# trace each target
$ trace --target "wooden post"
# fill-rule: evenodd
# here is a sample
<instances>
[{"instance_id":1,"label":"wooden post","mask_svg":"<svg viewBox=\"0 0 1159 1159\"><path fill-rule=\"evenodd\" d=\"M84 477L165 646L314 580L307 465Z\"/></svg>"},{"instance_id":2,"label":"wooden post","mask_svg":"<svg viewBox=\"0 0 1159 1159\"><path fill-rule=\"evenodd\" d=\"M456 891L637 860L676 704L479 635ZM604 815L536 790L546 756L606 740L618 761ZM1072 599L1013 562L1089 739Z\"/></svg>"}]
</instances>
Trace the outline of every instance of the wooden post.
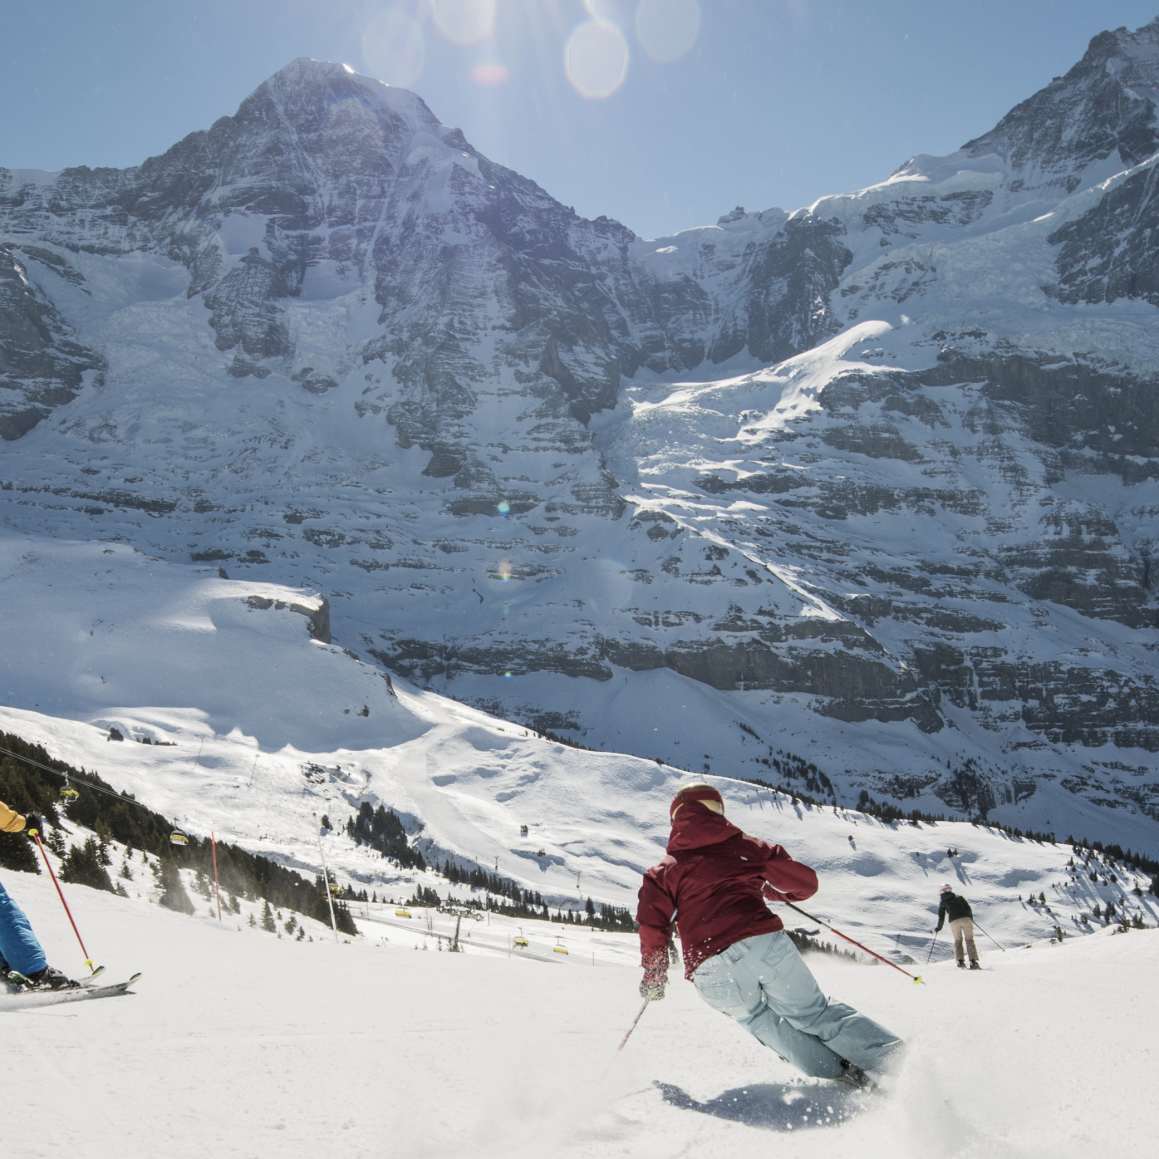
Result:
<instances>
[{"instance_id":1,"label":"wooden post","mask_svg":"<svg viewBox=\"0 0 1159 1159\"><path fill-rule=\"evenodd\" d=\"M222 921L222 912L219 879L218 865L215 834L211 833L211 852L217 915L219 922Z\"/></svg>"},{"instance_id":2,"label":"wooden post","mask_svg":"<svg viewBox=\"0 0 1159 1159\"><path fill-rule=\"evenodd\" d=\"M329 878L321 837L319 837L318 844L323 874L325 892L329 910L330 921L336 943L341 941L337 929Z\"/></svg>"}]
</instances>

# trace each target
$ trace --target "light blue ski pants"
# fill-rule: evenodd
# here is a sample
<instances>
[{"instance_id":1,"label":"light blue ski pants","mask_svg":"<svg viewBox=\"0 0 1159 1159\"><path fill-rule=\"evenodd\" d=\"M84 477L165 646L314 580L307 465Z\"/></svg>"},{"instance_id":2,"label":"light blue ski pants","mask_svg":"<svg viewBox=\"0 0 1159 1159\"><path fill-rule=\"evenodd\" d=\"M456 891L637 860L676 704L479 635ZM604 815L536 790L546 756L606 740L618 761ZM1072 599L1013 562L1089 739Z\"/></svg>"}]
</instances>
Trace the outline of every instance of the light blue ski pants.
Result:
<instances>
[{"instance_id":1,"label":"light blue ski pants","mask_svg":"<svg viewBox=\"0 0 1159 1159\"><path fill-rule=\"evenodd\" d=\"M704 961L693 974L693 982L706 1003L734 1019L759 1041L808 1075L829 1078L841 1076L843 1058L867 1071L880 1070L889 1054L900 1046L900 1038L849 1006L826 998L786 932L772 932L740 940L719 954Z\"/></svg>"},{"instance_id":2,"label":"light blue ski pants","mask_svg":"<svg viewBox=\"0 0 1159 1159\"><path fill-rule=\"evenodd\" d=\"M43 948L33 932L28 918L0 883L0 958L8 967L26 975L34 974L45 968L47 961Z\"/></svg>"}]
</instances>

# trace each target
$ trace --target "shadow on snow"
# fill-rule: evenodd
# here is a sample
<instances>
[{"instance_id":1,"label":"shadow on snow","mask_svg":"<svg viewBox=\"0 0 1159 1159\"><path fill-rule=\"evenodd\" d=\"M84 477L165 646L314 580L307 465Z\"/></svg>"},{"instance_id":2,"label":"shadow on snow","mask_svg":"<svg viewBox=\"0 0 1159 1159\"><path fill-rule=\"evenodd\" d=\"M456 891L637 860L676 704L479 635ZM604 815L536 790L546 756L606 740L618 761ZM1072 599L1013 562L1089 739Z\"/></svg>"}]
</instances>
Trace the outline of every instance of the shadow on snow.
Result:
<instances>
[{"instance_id":1,"label":"shadow on snow","mask_svg":"<svg viewBox=\"0 0 1159 1159\"><path fill-rule=\"evenodd\" d=\"M836 1125L858 1115L864 1108L864 1099L858 1092L831 1084L813 1087L788 1083L757 1084L729 1090L703 1101L696 1099L677 1085L656 1080L654 1084L666 1104L753 1127L785 1132Z\"/></svg>"}]
</instances>

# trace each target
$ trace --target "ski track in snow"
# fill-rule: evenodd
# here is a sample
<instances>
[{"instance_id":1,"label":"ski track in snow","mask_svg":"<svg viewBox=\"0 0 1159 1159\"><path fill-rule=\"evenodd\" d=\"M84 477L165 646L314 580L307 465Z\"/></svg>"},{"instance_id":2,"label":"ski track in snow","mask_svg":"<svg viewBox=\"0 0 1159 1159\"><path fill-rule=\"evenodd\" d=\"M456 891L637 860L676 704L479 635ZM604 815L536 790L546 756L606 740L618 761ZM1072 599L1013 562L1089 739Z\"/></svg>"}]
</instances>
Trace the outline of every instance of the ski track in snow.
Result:
<instances>
[{"instance_id":1,"label":"ski track in snow","mask_svg":"<svg viewBox=\"0 0 1159 1159\"><path fill-rule=\"evenodd\" d=\"M758 1157L776 1151L800 1159L842 1151L900 1159L1141 1154L1156 1125L1147 1077L1156 1013L1143 1003L1159 960L1159 933L1070 937L1061 947L1044 942L1055 922L1077 936L1079 915L1112 897L1156 922L1154 898L1132 894L1132 874L1113 884L1067 876L1068 846L1026 841L965 823L889 826L852 811L812 807L758 786L718 779L736 822L818 867L822 890L805 907L922 972L929 984L918 988L892 971L818 956L810 959L825 988L896 1029L910 1043L906 1062L882 1098L802 1080L674 978L666 1002L649 1009L622 1055L614 1049L638 1008L635 938L507 918L465 923L463 956L431 950L453 932L453 919L413 908L411 920L395 916L393 904L354 907L364 938L337 947L311 922L312 945L277 940L228 917L225 926L68 886L82 931L113 980L143 969L139 994L80 1007L4 1014L7 1098L36 1129L5 1150L19 1159L140 1155L201 1156L497 1156ZM639 758L571 749L398 680L392 697L380 671L308 636L306 616L317 604L309 594L145 559L126 547L5 538L0 544L13 640L0 725L105 778L197 833L211 832L313 873L322 811L340 825L362 799L396 808L430 848L468 858L568 905L586 896L631 906L642 869L660 857L669 795L691 775ZM1004 953L979 936L985 971L970 975L948 966L945 934L925 966L940 881L961 885L986 929L1013 948ZM339 833L325 839L336 879L402 901L421 883L448 892L444 878L397 869ZM33 916L55 964L76 970L77 949L47 878L5 873L5 884ZM1045 892L1049 912L1017 899ZM531 944L517 952L511 938L522 929ZM106 740L112 722L131 739Z\"/></svg>"},{"instance_id":2,"label":"ski track in snow","mask_svg":"<svg viewBox=\"0 0 1159 1159\"><path fill-rule=\"evenodd\" d=\"M194 919L75 886L70 890L80 921L113 978L144 969L138 994L81 1006L4 1015L7 1104L20 1112L4 1146L13 1159L53 1159L69 1153L96 1159L164 1153L173 1158L334 1157L591 1156L747 1158L775 1153L796 1159L848 1154L895 1159L966 1159L1143 1155L1159 1123L1150 1089L1155 1004L1141 1004L1159 966L1159 932L1102 935L1057 946L989 953L981 975L933 966L926 987L915 987L891 971L815 956L809 959L827 991L867 1011L907 1038L908 1056L884 1093L868 1096L803 1078L699 1000L691 986L674 979L664 1002L651 1006L622 1054L614 1050L637 1007L633 964L567 970L479 954L447 955L388 945L278 942L270 935ZM48 879L8 874L13 890L35 915L55 960L70 966L77 953Z\"/></svg>"}]
</instances>

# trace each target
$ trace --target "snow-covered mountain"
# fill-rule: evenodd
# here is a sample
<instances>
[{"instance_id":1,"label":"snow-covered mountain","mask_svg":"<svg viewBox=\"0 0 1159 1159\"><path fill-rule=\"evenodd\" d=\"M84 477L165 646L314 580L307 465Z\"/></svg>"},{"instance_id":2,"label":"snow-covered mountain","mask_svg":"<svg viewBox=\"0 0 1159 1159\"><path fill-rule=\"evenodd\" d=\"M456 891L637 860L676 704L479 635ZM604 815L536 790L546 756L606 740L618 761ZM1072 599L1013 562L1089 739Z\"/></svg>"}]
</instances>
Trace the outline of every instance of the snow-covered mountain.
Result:
<instances>
[{"instance_id":1,"label":"snow-covered mountain","mask_svg":"<svg viewBox=\"0 0 1159 1159\"><path fill-rule=\"evenodd\" d=\"M200 837L211 833L311 875L320 867L320 818L328 815L335 831L324 838L326 860L339 881L404 902L420 884L447 894L447 879L402 866L353 841L344 825L364 804L396 811L427 861L485 868L566 908L581 909L587 897L633 908L642 871L659 860L668 834L667 803L679 788L699 775L633 755L580 750L397 679L320 637L322 602L313 594L253 580L220 578L213 567L153 560L123 545L80 543L0 534L0 586L9 616L6 648L0 662L0 730L34 742L75 768L90 769ZM1021 943L1049 937L1060 924L1068 934L1089 933L1091 913L1108 905L1153 924L1159 915L1149 876L1123 867L1073 874L1069 845L1027 840L966 821L890 825L843 806L811 804L753 783L721 780L730 816L742 827L780 842L822 875L824 912L902 952L924 950L941 881L962 882L997 938ZM1075 814L1095 837L1128 848L1145 848L1151 832L1145 817L1106 816L1049 781L1031 798L1007 809L1025 828L1042 831L1052 817ZM739 762L754 738L740 733L723 762ZM1024 904L1031 893L1046 896L1050 910ZM660 701L676 688L654 688Z\"/></svg>"},{"instance_id":2,"label":"snow-covered mountain","mask_svg":"<svg viewBox=\"0 0 1159 1159\"><path fill-rule=\"evenodd\" d=\"M865 1010L907 1038L907 1057L884 1095L868 1097L798 1076L674 978L664 1003L650 1008L623 1054L614 1049L639 1007L636 937L493 915L464 925L461 956L430 952L455 931L455 920L417 909L400 918L393 904L352 907L363 937L339 946L313 921L305 944L247 927L252 901L219 924L207 899L191 919L146 903L153 874L138 854L125 899L69 883L65 890L88 947L116 978L144 970L135 996L76 1008L0 1013L8 1034L8 1094L40 1125L8 1148L22 1159L76 1152L97 1157L145 1153L165 1131L168 1153L382 1154L382 1138L417 1154L587 1155L610 1146L632 1156L670 1155L673 1137L693 1137L704 1155L764 1154L767 1131L793 1134L794 1155L832 1154L834 1144L875 1156L1085 1155L1094 1144L1139 1151L1149 1131L1146 1067L1121 1065L1138 1055L1157 952L1155 929L1117 934L1091 913L1109 903L1153 926L1158 910L1146 878L1100 858L971 823L887 824L851 810L808 804L752 784L720 781L732 819L817 866L822 889L805 907L923 975L921 988L894 971L819 954L809 962L828 992ZM396 808L428 855L482 863L570 908L587 896L627 903L666 835L666 799L690 774L637 757L577 750L395 679L324 639L323 602L315 595L252 579L222 579L214 567L153 559L126 546L0 534L0 575L7 614L0 724L166 811L191 833L215 832L298 868L317 868L320 842L337 881L403 901L425 877L354 845L340 824L362 802ZM4 885L30 913L54 963L75 971L82 953L47 875L5 873ZM941 881L960 883L991 941L979 933L983 972L954 970L944 934L930 946ZM123 1063L115 1074L90 1062L92 1042ZM318 837L322 812L338 822L336 833ZM961 1035L962 1006L970 1008L972 1034ZM1101 1119L1075 1109L1095 1100ZM1067 1048L1083 1042L1083 1067ZM1129 818L1116 836L1134 841ZM447 879L425 879L447 896Z\"/></svg>"},{"instance_id":3,"label":"snow-covered mountain","mask_svg":"<svg viewBox=\"0 0 1159 1159\"><path fill-rule=\"evenodd\" d=\"M328 64L297 60L260 86L236 112L131 170L0 171L0 521L20 532L131 544L168 561L215 561L248 584L289 583L323 593L334 641L449 696L595 745L715 772L786 779L786 751L813 759L847 801L861 788L911 807L997 817L1159 849L1159 608L1155 541L1159 500L1159 338L1153 273L1159 24L1097 36L1081 62L950 157L916 156L879 185L791 212L729 213L715 225L648 242L610 219L582 220L530 181L485 159L414 96Z\"/></svg>"}]
</instances>

